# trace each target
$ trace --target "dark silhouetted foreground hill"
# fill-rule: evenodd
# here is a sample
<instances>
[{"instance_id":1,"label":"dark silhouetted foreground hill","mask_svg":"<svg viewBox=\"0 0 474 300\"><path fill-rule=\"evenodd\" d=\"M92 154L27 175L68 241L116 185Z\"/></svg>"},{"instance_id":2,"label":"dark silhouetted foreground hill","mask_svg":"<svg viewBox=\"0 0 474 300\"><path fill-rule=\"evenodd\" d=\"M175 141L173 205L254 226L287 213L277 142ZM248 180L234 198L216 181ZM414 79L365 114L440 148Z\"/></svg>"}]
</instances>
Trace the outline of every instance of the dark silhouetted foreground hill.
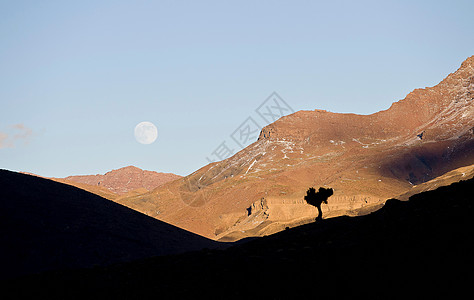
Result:
<instances>
[{"instance_id":1,"label":"dark silhouetted foreground hill","mask_svg":"<svg viewBox=\"0 0 474 300\"><path fill-rule=\"evenodd\" d=\"M212 248L217 243L155 219L80 189L46 179L4 170L0 170L0 278L10 278L20 275L57 269L91 267L161 255L171 254L200 249L205 247Z\"/></svg>"},{"instance_id":2,"label":"dark silhouetted foreground hill","mask_svg":"<svg viewBox=\"0 0 474 300\"><path fill-rule=\"evenodd\" d=\"M80 295L85 297L126 298L156 297L161 298L236 298L295 299L300 296L307 296L311 299L322 298L353 298L363 296L370 298L413 298L427 299L431 297L452 299L458 296L469 297L474 277L473 263L474 251L474 199L473 194L474 178L413 196L408 201L388 200L383 208L368 215L356 217L339 217L301 226L235 246L225 250L209 250L172 256L152 258L125 264L93 269L51 273L23 278L11 283L9 291L14 291L18 296L46 294L51 297L68 298ZM28 287L29 291L18 287Z\"/></svg>"}]
</instances>

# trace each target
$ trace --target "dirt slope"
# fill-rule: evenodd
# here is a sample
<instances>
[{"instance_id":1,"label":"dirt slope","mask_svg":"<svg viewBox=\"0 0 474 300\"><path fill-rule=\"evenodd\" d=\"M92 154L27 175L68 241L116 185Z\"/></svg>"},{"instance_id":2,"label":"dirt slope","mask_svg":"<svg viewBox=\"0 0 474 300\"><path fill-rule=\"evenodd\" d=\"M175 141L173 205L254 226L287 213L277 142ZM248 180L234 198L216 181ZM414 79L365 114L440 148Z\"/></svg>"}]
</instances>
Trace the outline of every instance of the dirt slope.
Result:
<instances>
[{"instance_id":1,"label":"dirt slope","mask_svg":"<svg viewBox=\"0 0 474 300\"><path fill-rule=\"evenodd\" d=\"M324 186L334 188L335 194L323 208L324 218L347 214L357 214L380 206L387 199L410 191L413 186L426 182L454 169L474 164L474 56L464 61L459 69L434 87L414 90L406 98L395 103L389 109L370 115L341 114L322 111L300 111L284 117L263 128L257 141L228 159L210 164L179 180L163 185L148 193L122 198L118 202L149 215L214 239L233 240L248 236L260 235L278 231L286 227L307 222L316 215L315 209L303 203L303 196L309 186Z\"/></svg>"},{"instance_id":2,"label":"dirt slope","mask_svg":"<svg viewBox=\"0 0 474 300\"><path fill-rule=\"evenodd\" d=\"M170 173L163 173L152 171L142 170L139 168L132 166L129 166L113 170L104 174L90 175L83 175L69 176L65 178L58 179L59 181L66 182L73 184L77 183L104 188L115 194L123 196L130 192L137 190L141 190L141 192L153 190L155 188L168 182L181 178L182 176Z\"/></svg>"}]
</instances>

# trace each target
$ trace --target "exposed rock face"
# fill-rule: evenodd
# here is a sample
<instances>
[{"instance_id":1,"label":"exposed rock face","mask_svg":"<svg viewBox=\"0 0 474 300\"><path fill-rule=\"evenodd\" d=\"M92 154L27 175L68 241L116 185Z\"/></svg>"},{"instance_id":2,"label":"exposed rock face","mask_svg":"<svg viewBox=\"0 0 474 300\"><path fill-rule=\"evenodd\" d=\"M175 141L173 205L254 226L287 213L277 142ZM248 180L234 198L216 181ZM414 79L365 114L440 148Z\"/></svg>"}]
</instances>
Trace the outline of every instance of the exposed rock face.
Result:
<instances>
[{"instance_id":1,"label":"exposed rock face","mask_svg":"<svg viewBox=\"0 0 474 300\"><path fill-rule=\"evenodd\" d=\"M145 189L144 193L168 182L182 177L171 173L160 173L152 171L142 170L139 168L133 166L129 166L111 171L103 175L100 174L96 175L87 175L71 176L64 178L67 181L75 183L81 183L96 186L104 187L116 194L122 195L134 190L141 189Z\"/></svg>"},{"instance_id":2,"label":"exposed rock face","mask_svg":"<svg viewBox=\"0 0 474 300\"><path fill-rule=\"evenodd\" d=\"M318 110L312 111L300 111L284 117L263 128L257 141L228 159L208 165L182 179L165 185L147 194L123 199L122 203L176 225L212 238L229 240L281 230L293 224L314 220L316 214L314 208L304 203L303 196L308 187L329 187L334 189L334 195L322 207L325 217L366 212L381 206L386 199L405 193L415 185L428 181L454 169L474 164L474 60L474 56L463 62L460 68L434 87L414 90L404 99L393 104L389 109L370 115L342 114ZM258 206L261 198L265 198L265 206ZM261 207L260 213L255 214L257 207Z\"/></svg>"}]
</instances>

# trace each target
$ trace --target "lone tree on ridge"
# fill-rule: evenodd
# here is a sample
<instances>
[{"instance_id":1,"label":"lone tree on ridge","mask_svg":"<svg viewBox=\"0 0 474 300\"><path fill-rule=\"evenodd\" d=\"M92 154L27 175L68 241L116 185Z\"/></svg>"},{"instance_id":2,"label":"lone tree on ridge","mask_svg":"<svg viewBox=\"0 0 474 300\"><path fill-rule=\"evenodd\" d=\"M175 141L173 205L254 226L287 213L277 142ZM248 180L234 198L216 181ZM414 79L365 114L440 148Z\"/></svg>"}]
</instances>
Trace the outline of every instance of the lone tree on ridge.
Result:
<instances>
[{"instance_id":1,"label":"lone tree on ridge","mask_svg":"<svg viewBox=\"0 0 474 300\"><path fill-rule=\"evenodd\" d=\"M316 221L321 220L322 220L322 214L321 205L323 202L327 205L327 199L331 196L333 195L333 189L331 188L325 189L327 188L320 187L317 193L313 187L312 187L307 190L306 195L304 198L308 204L315 206L318 210L318 216L316 217Z\"/></svg>"}]
</instances>

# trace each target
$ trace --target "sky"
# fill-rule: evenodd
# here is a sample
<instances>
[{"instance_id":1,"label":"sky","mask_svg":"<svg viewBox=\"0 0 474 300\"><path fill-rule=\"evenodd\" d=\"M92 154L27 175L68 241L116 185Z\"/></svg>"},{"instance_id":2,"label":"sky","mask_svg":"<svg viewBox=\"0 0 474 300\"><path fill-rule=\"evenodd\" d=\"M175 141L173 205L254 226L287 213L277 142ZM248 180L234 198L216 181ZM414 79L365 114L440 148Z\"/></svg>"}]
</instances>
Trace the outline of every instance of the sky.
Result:
<instances>
[{"instance_id":1,"label":"sky","mask_svg":"<svg viewBox=\"0 0 474 300\"><path fill-rule=\"evenodd\" d=\"M256 139L237 144L231 135L244 124L269 124L255 110L275 97L288 108L285 112L320 109L343 113L369 114L390 108L391 103L402 99L413 89L436 85L450 73L455 71L466 58L474 54L474 1L158 1L0 1L0 168L28 172L50 177L62 177L81 174L101 174L130 164L148 170L186 175L219 158L215 155L223 144L234 153ZM149 144L139 143L134 136L135 125L144 121L152 122L159 130L156 142Z\"/></svg>"}]
</instances>

